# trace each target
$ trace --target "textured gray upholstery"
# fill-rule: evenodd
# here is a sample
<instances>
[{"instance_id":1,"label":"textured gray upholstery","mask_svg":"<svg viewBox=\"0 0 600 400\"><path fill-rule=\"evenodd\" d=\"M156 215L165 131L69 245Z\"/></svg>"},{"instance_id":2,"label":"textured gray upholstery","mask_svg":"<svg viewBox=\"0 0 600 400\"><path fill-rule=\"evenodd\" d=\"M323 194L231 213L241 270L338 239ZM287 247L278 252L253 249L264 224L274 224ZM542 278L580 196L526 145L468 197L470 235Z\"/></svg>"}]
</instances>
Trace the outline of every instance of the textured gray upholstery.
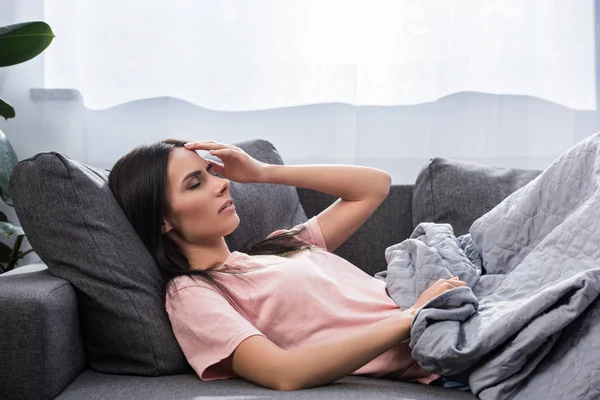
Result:
<instances>
[{"instance_id":1,"label":"textured gray upholstery","mask_svg":"<svg viewBox=\"0 0 600 400\"><path fill-rule=\"evenodd\" d=\"M412 207L413 185L393 185L386 199L369 219L359 229L354 235L335 251L337 255L341 256L371 275L386 269L384 249L409 237L413 230L412 221ZM332 196L311 190L298 188L298 195L308 218L312 217L333 203L336 199Z\"/></svg>"},{"instance_id":2,"label":"textured gray upholstery","mask_svg":"<svg viewBox=\"0 0 600 400\"><path fill-rule=\"evenodd\" d=\"M134 399L153 400L176 399L184 400L203 399L237 400L244 399L252 400L263 399L302 399L309 400L332 399L348 400L355 399L367 400L376 399L403 400L473 400L476 396L456 390L395 381L354 376L349 376L329 385L300 391L285 392L269 390L240 379L234 379L203 382L195 375L191 374L163 377L138 377L101 374L88 370L69 385L57 400L118 400Z\"/></svg>"},{"instance_id":3,"label":"textured gray upholstery","mask_svg":"<svg viewBox=\"0 0 600 400\"><path fill-rule=\"evenodd\" d=\"M56 397L66 385L84 370L86 361L79 325L79 318L74 288L65 280L52 276L47 269L30 272L18 271L14 273L0 275L0 399L46 399Z\"/></svg>"},{"instance_id":4,"label":"textured gray upholstery","mask_svg":"<svg viewBox=\"0 0 600 400\"><path fill-rule=\"evenodd\" d=\"M337 399L409 399L413 400L428 399L475 399L472 395L454 390L429 387L423 385L351 376L328 386L295 392L279 392L268 390L242 380L229 380L202 382L193 374L182 374L160 377L140 377L97 373L88 368L65 388L57 399L166 399L200 399L204 397L246 399L271 398L294 399ZM376 253L387 246L378 235L370 231L386 232L390 224L397 225L398 229L388 233L396 235L398 242L408 237L412 231L410 202L413 186L392 186L389 198L369 221L337 252L359 265L371 264L375 266L371 272L376 271L384 260L382 255ZM80 344L78 354L67 357L73 364L68 379L60 379L61 370L52 364L38 370L46 378L42 379L36 375L20 378L28 368L27 364L13 364L11 369L5 369L0 382L0 398L15 398L46 399L54 397L61 383L63 388L80 370L85 362L85 355ZM30 280L26 273L20 279L0 280L0 292L8 296L35 297L41 278L45 285L58 283L61 288L66 282L52 276L46 271L39 271L42 275ZM40 340L31 344L32 337L13 334L10 344L3 348L2 356L15 357L16 349L23 353L22 359L32 360L36 364L41 358L34 358L39 354ZM314 215L331 204L332 197L315 192L299 189L299 196L308 215ZM9 314L24 320L21 324L38 319L43 310L37 310L34 315L20 313L21 305ZM60 297L62 302L59 308L76 310L76 301L74 295ZM77 327L77 314L73 313L70 320L62 322L68 327ZM6 321L8 309L0 307L0 321ZM0 333L7 335L2 329L4 322L0 327ZM6 397L3 393L9 393L14 396ZM348 244L347 253L342 252ZM80 339L74 339L73 343L77 343ZM54 382L54 386L45 383Z\"/></svg>"},{"instance_id":5,"label":"textured gray upholstery","mask_svg":"<svg viewBox=\"0 0 600 400\"><path fill-rule=\"evenodd\" d=\"M448 223L452 225L457 236L468 233L468 229L475 220L490 210L512 193L526 184L539 175L542 171L496 167L436 157L421 169L415 183L413 201L413 227L422 222L431 222Z\"/></svg>"}]
</instances>

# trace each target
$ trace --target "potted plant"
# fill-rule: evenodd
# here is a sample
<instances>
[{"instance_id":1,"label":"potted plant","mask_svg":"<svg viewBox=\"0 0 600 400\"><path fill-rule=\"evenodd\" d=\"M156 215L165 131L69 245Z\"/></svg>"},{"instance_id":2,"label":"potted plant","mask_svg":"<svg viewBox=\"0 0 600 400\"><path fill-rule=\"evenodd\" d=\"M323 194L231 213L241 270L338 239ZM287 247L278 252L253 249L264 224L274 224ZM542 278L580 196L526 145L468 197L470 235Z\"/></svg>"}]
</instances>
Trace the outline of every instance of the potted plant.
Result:
<instances>
[{"instance_id":1,"label":"potted plant","mask_svg":"<svg viewBox=\"0 0 600 400\"><path fill-rule=\"evenodd\" d=\"M49 25L44 22L35 21L0 27L0 67L6 67L22 63L35 57L44 51L55 37ZM9 221L4 213L0 212L0 232L8 237L17 236L12 247L0 241L0 273L8 271L14 268L18 260L34 250L21 251L22 242L25 236L23 229L19 226L14 225ZM9 206L14 207L8 188L10 176L13 168L18 161L16 154L5 134L0 129L0 196L3 202ZM8 103L0 98L0 116L7 120L16 116L14 108Z\"/></svg>"}]
</instances>

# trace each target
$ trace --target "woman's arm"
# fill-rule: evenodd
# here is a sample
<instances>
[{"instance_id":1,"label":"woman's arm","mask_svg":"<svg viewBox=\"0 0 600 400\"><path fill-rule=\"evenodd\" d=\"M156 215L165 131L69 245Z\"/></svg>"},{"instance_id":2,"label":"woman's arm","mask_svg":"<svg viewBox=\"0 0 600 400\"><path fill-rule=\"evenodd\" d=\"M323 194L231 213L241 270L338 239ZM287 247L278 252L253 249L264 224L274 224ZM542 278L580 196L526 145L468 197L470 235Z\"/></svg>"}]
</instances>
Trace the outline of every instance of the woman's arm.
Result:
<instances>
[{"instance_id":1,"label":"woman's arm","mask_svg":"<svg viewBox=\"0 0 600 400\"><path fill-rule=\"evenodd\" d=\"M235 373L248 380L272 389L287 391L305 389L331 383L352 373L408 337L411 324L412 310L407 311L362 328L358 328L347 335L330 339L319 343L284 351L263 336L251 336L238 345L232 356L232 366Z\"/></svg>"},{"instance_id":2,"label":"woman's arm","mask_svg":"<svg viewBox=\"0 0 600 400\"><path fill-rule=\"evenodd\" d=\"M391 183L390 175L384 171L368 167L340 165L305 165L301 166L271 165L260 162L251 157L240 148L212 141L186 143L185 148L192 150L209 150L210 154L220 158L222 163L211 161L216 172L227 178L242 183L255 182L282 184L317 190L340 198L317 216L328 250L333 251L349 238L373 213L388 195Z\"/></svg>"},{"instance_id":3,"label":"woman's arm","mask_svg":"<svg viewBox=\"0 0 600 400\"><path fill-rule=\"evenodd\" d=\"M448 280L438 280L421 294L414 306L393 316L362 328L357 328L346 335L339 337L333 337L325 341L288 350L283 350L263 336L252 336L240 343L233 354L232 365L235 373L244 378L263 386L279 390L299 390L331 383L350 374L409 337L412 319L417 310L437 296L456 287L465 286L465 282L455 278Z\"/></svg>"},{"instance_id":4,"label":"woman's arm","mask_svg":"<svg viewBox=\"0 0 600 400\"><path fill-rule=\"evenodd\" d=\"M276 183L311 189L339 197L331 206L321 212L317 217L320 226L323 233L328 250L332 252L348 239L373 213L388 195L391 183L390 175L384 171L368 167L341 165L303 165L299 166L277 165L265 165L261 181L267 183Z\"/></svg>"}]
</instances>

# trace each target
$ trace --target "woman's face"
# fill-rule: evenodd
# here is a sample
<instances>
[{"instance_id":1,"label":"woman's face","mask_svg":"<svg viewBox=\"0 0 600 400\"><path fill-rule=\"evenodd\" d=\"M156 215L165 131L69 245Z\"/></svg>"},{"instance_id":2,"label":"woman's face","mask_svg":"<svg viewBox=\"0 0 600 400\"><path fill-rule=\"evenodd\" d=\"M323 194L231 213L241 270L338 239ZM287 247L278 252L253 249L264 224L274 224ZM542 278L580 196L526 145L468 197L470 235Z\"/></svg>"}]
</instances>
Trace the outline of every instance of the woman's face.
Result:
<instances>
[{"instance_id":1,"label":"woman's face","mask_svg":"<svg viewBox=\"0 0 600 400\"><path fill-rule=\"evenodd\" d=\"M165 232L176 231L173 235L177 235L174 239L196 244L211 243L233 232L240 223L234 204L220 211L225 201L231 200L229 189L230 181L214 175L209 163L194 151L181 148L174 148L169 155L167 178L167 199L169 211L165 217Z\"/></svg>"}]
</instances>

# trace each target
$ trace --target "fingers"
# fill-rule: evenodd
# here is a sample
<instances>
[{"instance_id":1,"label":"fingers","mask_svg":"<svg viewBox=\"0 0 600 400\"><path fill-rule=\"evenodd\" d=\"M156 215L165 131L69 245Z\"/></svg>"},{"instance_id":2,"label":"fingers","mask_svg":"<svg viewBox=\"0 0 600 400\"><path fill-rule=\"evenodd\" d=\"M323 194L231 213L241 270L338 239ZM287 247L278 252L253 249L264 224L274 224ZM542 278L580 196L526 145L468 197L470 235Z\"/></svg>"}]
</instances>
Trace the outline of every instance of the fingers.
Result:
<instances>
[{"instance_id":1,"label":"fingers","mask_svg":"<svg viewBox=\"0 0 600 400\"><path fill-rule=\"evenodd\" d=\"M458 277L454 277L449 280L453 286L454 285L456 287L461 286L465 286L467 285L466 282L459 280L459 278Z\"/></svg>"},{"instance_id":2,"label":"fingers","mask_svg":"<svg viewBox=\"0 0 600 400\"><path fill-rule=\"evenodd\" d=\"M211 165L212 163L213 167L214 172L215 172L220 175L224 175L224 165L221 163L211 160L210 163Z\"/></svg>"},{"instance_id":3,"label":"fingers","mask_svg":"<svg viewBox=\"0 0 600 400\"><path fill-rule=\"evenodd\" d=\"M234 148L234 146L229 145L212 141L204 141L202 142L188 142L184 145L186 149L193 150L214 150L221 149Z\"/></svg>"},{"instance_id":4,"label":"fingers","mask_svg":"<svg viewBox=\"0 0 600 400\"><path fill-rule=\"evenodd\" d=\"M464 281L460 281L458 277L454 277L450 279L442 279L438 280L439 284L444 287L447 288L452 288L457 287L464 286L468 285Z\"/></svg>"},{"instance_id":5,"label":"fingers","mask_svg":"<svg viewBox=\"0 0 600 400\"><path fill-rule=\"evenodd\" d=\"M238 158L239 154L236 150L228 148L227 149L211 150L208 152L212 155L216 156L220 158L226 157L231 158Z\"/></svg>"}]
</instances>

